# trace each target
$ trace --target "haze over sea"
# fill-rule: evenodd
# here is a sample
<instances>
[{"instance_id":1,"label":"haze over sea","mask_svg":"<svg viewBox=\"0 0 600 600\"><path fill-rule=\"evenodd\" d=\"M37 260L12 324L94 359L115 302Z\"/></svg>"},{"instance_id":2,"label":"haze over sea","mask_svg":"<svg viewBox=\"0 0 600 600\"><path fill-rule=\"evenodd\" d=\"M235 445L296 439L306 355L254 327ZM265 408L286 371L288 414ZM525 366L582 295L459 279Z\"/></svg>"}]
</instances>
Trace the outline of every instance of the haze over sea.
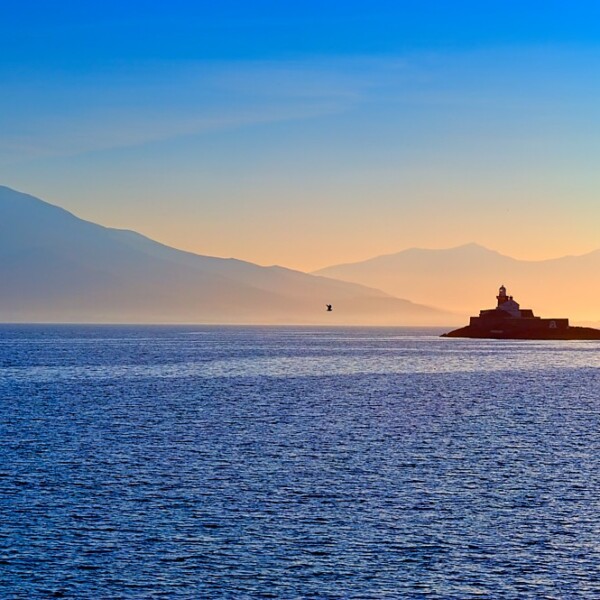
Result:
<instances>
[{"instance_id":1,"label":"haze over sea","mask_svg":"<svg viewBox=\"0 0 600 600\"><path fill-rule=\"evenodd\" d=\"M600 342L525 342L440 339L433 329L342 328L17 326L0 326L0 590L4 598L571 598L600 597Z\"/></svg>"}]
</instances>

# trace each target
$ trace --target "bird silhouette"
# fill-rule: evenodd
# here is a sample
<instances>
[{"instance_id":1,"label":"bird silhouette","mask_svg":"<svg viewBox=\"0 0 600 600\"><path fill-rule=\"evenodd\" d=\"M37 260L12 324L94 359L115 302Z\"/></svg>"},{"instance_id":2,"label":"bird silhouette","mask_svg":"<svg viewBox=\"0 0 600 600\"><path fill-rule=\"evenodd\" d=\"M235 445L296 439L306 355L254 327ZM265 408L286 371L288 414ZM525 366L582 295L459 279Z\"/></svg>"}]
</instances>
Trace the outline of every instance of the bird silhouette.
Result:
<instances>
[{"instance_id":1,"label":"bird silhouette","mask_svg":"<svg viewBox=\"0 0 600 600\"><path fill-rule=\"evenodd\" d=\"M326 304L327 309L325 310L328 312L332 312L332 305L330 304Z\"/></svg>"}]
</instances>

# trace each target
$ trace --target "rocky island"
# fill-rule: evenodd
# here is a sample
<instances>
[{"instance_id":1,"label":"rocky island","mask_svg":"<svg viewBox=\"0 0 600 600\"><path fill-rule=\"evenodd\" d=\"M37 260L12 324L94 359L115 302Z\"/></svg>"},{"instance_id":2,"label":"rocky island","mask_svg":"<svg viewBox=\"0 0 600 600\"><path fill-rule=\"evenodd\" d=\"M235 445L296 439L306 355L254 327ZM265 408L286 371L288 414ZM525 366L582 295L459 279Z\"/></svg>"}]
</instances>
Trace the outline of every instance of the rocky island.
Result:
<instances>
[{"instance_id":1,"label":"rocky island","mask_svg":"<svg viewBox=\"0 0 600 600\"><path fill-rule=\"evenodd\" d=\"M535 316L531 309L521 309L519 304L512 297L507 295L505 286L501 286L497 298L497 307L493 309L481 310L478 317L471 317L469 325L442 335L442 337L483 338L537 340L600 340L600 330L594 328L570 326L568 318L557 318L549 319Z\"/></svg>"}]
</instances>

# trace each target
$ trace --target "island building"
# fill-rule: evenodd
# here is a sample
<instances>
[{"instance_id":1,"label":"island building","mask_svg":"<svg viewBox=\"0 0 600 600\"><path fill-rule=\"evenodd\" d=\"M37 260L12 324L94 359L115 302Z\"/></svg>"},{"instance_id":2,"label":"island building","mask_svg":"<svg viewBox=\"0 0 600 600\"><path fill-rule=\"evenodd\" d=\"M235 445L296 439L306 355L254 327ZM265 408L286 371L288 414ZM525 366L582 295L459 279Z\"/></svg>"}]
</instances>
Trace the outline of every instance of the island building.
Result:
<instances>
[{"instance_id":1,"label":"island building","mask_svg":"<svg viewBox=\"0 0 600 600\"><path fill-rule=\"evenodd\" d=\"M507 295L507 290L502 284L496 297L498 305L493 309L481 310L479 316L470 318L470 327L475 329L496 330L501 333L508 329L519 331L565 330L569 329L569 318L558 318L548 319L535 316L532 309L522 309L512 296Z\"/></svg>"},{"instance_id":2,"label":"island building","mask_svg":"<svg viewBox=\"0 0 600 600\"><path fill-rule=\"evenodd\" d=\"M542 318L534 315L532 309L522 309L512 296L508 296L506 288L502 284L497 295L497 306L492 309L481 310L478 316L471 317L468 326L443 334L444 337L490 338L507 339L558 339L562 340L577 339L600 339L600 330L590 328L570 326L568 318Z\"/></svg>"}]
</instances>

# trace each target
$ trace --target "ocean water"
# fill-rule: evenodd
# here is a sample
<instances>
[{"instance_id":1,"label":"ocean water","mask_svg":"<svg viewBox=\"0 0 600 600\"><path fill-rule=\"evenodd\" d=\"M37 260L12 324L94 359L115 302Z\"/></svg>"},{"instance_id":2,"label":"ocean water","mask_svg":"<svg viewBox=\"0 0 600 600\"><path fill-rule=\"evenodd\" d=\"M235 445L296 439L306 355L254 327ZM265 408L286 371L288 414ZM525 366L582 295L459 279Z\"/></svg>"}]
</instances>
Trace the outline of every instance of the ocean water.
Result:
<instances>
[{"instance_id":1,"label":"ocean water","mask_svg":"<svg viewBox=\"0 0 600 600\"><path fill-rule=\"evenodd\" d=\"M314 328L0 326L0 598L59 598L529 598L600 598L600 344L596 342L525 342L440 339L436 330L364 328Z\"/></svg>"}]
</instances>

